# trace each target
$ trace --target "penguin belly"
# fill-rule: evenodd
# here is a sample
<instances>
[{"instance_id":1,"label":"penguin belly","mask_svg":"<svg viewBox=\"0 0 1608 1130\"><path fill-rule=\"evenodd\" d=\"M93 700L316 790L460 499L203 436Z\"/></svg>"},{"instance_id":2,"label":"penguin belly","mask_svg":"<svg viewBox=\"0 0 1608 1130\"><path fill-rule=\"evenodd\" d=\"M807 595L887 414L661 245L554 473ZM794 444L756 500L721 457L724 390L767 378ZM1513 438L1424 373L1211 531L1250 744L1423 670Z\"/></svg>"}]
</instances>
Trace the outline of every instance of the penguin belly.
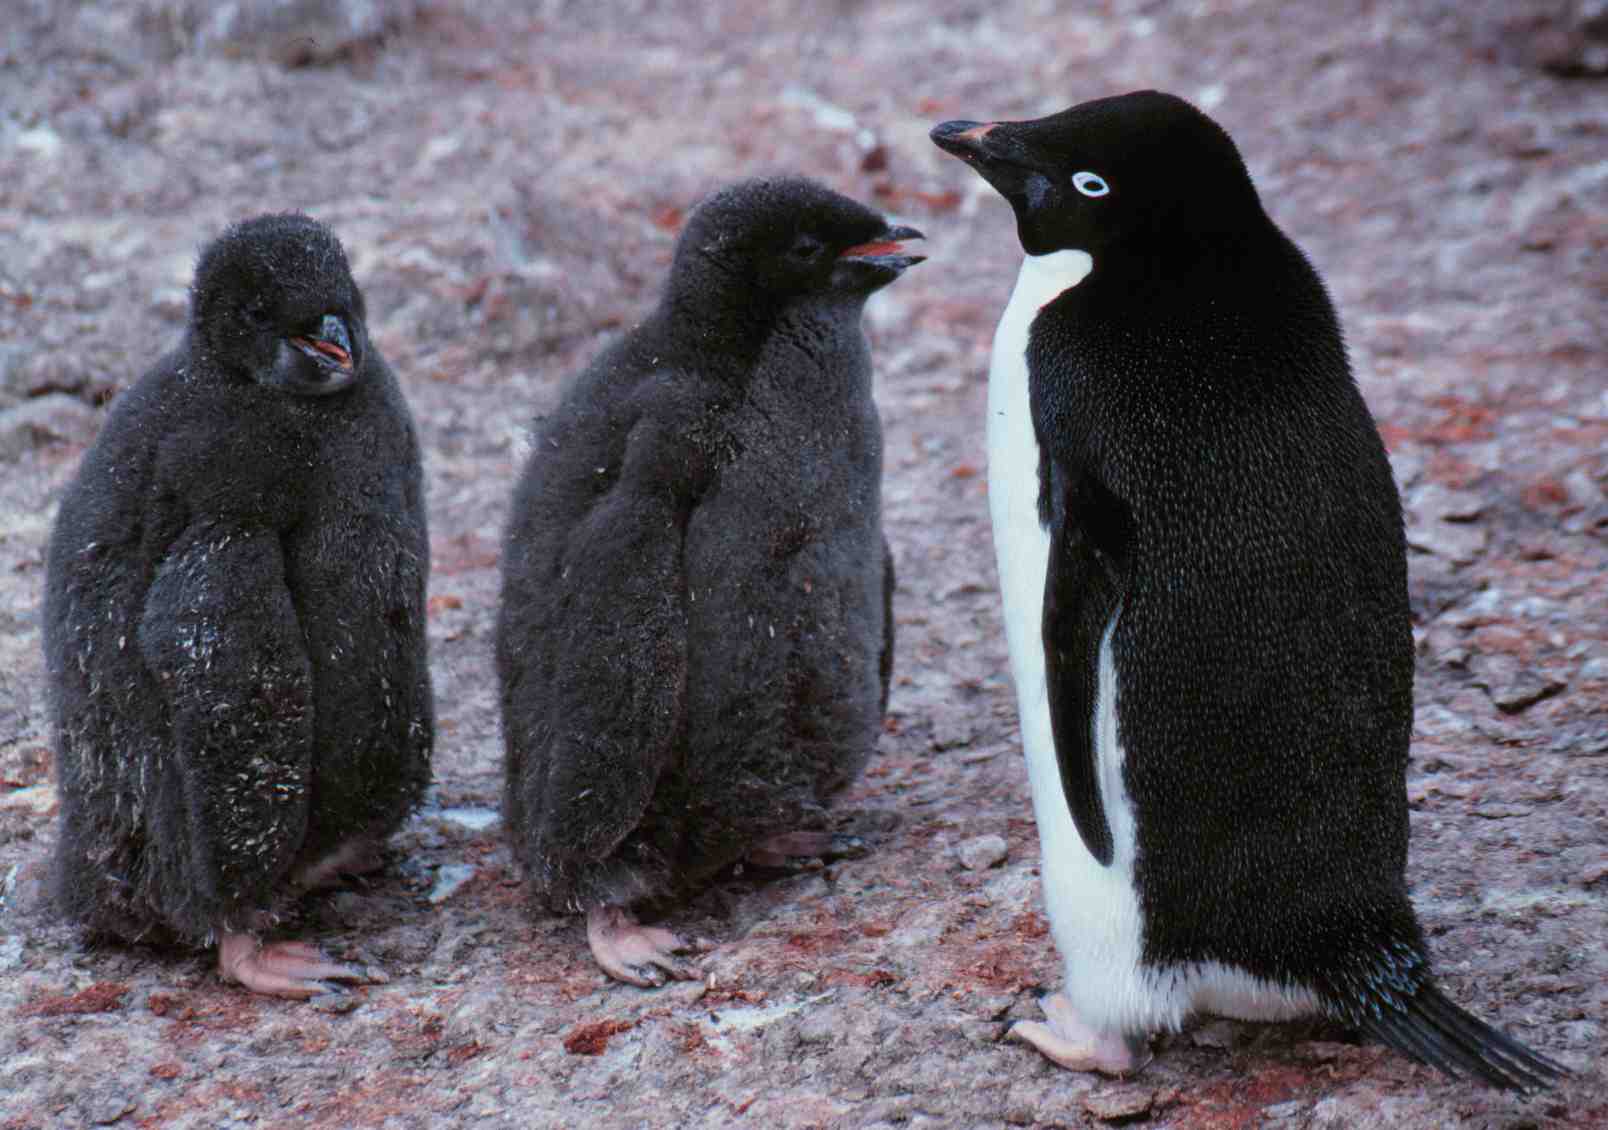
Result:
<instances>
[{"instance_id":1,"label":"penguin belly","mask_svg":"<svg viewBox=\"0 0 1608 1130\"><path fill-rule=\"evenodd\" d=\"M1065 250L1041 256L1027 256L995 335L990 368L987 433L990 511L1012 672L1017 692L1021 735L1041 847L1041 870L1046 908L1064 969L1064 997L1083 1023L1099 1032L1131 1034L1178 1028L1191 1013L1202 1011L1244 1019L1277 1020L1315 1012L1317 1001L1306 991L1285 989L1215 961L1161 969L1143 963L1144 913L1134 871L1138 837L1134 808L1122 777L1125 754L1119 737L1117 680L1112 640L1122 614L1120 605L1103 631L1098 656L1097 698L1093 724L1099 786L1113 841L1113 861L1104 866L1089 852L1074 823L1062 789L1051 723L1043 635L1043 609L1051 542L1039 516L1039 448L1033 426L1026 355L1030 327L1042 307L1084 279L1093 268L1093 258L1083 251Z\"/></svg>"}]
</instances>

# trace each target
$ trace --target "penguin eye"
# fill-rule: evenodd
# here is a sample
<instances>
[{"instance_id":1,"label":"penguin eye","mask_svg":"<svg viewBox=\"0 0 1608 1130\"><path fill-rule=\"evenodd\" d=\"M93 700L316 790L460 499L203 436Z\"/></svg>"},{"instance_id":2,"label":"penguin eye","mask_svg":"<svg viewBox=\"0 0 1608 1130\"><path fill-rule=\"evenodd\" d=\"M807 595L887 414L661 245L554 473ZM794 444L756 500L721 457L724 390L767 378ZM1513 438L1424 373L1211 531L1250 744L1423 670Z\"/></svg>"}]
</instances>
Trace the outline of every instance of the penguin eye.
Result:
<instances>
[{"instance_id":1,"label":"penguin eye","mask_svg":"<svg viewBox=\"0 0 1608 1130\"><path fill-rule=\"evenodd\" d=\"M1103 178L1095 173L1087 171L1080 171L1073 174L1072 181L1075 188L1082 194L1089 197L1101 197L1109 194L1110 190L1109 186Z\"/></svg>"},{"instance_id":2,"label":"penguin eye","mask_svg":"<svg viewBox=\"0 0 1608 1130\"><path fill-rule=\"evenodd\" d=\"M816 259L824 248L823 242L808 233L802 233L796 237L788 252L789 257L800 262L810 262Z\"/></svg>"}]
</instances>

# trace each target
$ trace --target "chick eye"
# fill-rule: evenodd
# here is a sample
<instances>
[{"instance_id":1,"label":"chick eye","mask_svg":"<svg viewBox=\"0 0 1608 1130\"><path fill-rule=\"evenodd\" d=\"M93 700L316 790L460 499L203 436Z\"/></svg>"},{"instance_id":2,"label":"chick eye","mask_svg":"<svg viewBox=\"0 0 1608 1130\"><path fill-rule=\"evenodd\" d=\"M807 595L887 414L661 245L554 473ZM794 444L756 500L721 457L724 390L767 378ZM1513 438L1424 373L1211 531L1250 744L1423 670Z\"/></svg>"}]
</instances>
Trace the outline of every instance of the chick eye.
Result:
<instances>
[{"instance_id":1,"label":"chick eye","mask_svg":"<svg viewBox=\"0 0 1608 1130\"><path fill-rule=\"evenodd\" d=\"M1104 178L1095 173L1087 171L1080 171L1073 174L1072 181L1075 188L1082 194L1089 197L1101 197L1109 194L1110 188Z\"/></svg>"},{"instance_id":2,"label":"chick eye","mask_svg":"<svg viewBox=\"0 0 1608 1130\"><path fill-rule=\"evenodd\" d=\"M789 257L801 262L809 262L817 258L823 249L824 245L821 241L808 234L800 234L795 239L788 252Z\"/></svg>"}]
</instances>

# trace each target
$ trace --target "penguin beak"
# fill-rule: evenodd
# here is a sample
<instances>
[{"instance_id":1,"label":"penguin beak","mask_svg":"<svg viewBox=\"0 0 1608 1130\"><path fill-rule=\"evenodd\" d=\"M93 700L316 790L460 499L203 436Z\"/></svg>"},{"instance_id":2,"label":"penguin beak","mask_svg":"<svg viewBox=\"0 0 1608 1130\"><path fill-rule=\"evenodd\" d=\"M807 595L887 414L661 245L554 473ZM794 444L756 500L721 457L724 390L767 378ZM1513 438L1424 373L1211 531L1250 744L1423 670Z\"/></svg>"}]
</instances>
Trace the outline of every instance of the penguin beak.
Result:
<instances>
[{"instance_id":1,"label":"penguin beak","mask_svg":"<svg viewBox=\"0 0 1608 1130\"><path fill-rule=\"evenodd\" d=\"M1030 179L1041 174L1031 167L1031 156L1013 128L1018 123L954 120L939 124L930 131L930 139L942 149L967 163L1008 200L1025 195Z\"/></svg>"},{"instance_id":2,"label":"penguin beak","mask_svg":"<svg viewBox=\"0 0 1608 1130\"><path fill-rule=\"evenodd\" d=\"M839 272L872 282L876 286L885 285L910 267L925 260L925 255L907 252L902 245L906 241L925 238L919 230L903 226L888 226L876 239L846 248L838 256Z\"/></svg>"},{"instance_id":3,"label":"penguin beak","mask_svg":"<svg viewBox=\"0 0 1608 1130\"><path fill-rule=\"evenodd\" d=\"M311 357L322 367L337 369L344 373L352 373L354 365L350 335L343 321L334 314L324 315L316 336L288 338L289 344Z\"/></svg>"}]
</instances>

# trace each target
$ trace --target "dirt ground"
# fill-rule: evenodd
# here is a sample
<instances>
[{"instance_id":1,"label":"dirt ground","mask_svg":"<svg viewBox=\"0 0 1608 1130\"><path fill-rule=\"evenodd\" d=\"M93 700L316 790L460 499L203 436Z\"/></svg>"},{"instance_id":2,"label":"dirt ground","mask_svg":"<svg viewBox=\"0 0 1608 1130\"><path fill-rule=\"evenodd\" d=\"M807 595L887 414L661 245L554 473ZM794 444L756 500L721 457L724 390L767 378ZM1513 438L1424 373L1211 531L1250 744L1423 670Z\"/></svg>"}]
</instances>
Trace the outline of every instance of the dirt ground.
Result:
<instances>
[{"instance_id":1,"label":"dirt ground","mask_svg":"<svg viewBox=\"0 0 1608 1130\"><path fill-rule=\"evenodd\" d=\"M0 1127L633 1127L1149 1126L1191 1128L1608 1127L1608 303L1608 93L1601 2L1270 0L824 3L104 2L12 1L0 40ZM999 617L984 494L983 410L987 348L1019 259L1007 207L925 137L945 117L1031 117L1088 98L1149 85L1190 96L1235 134L1273 216L1309 252L1338 300L1360 382L1387 438L1409 508L1418 659L1410 882L1450 994L1578 1073L1552 1093L1524 1100L1441 1078L1333 1027L1210 1022L1157 1041L1154 1065L1128 1082L1069 1075L1001 1034L1057 982ZM668 917L672 926L714 940L705 981L649 992L608 982L589 959L579 922L530 915L494 819L501 760L490 657L499 537L530 422L588 355L650 307L685 209L723 181L780 168L808 173L926 230L932 259L874 300L867 317L887 438L886 521L900 572L896 682L880 755L836 810L871 854L776 879L734 874ZM45 547L57 500L112 397L179 337L196 249L233 218L294 206L336 228L366 292L376 341L402 378L424 438L433 538L431 648L440 722L434 791L371 884L305 901L298 930L340 956L383 966L392 980L315 1006L254 998L219 983L204 955L88 947L39 906L37 866L49 851L55 803L38 628Z\"/></svg>"}]
</instances>

